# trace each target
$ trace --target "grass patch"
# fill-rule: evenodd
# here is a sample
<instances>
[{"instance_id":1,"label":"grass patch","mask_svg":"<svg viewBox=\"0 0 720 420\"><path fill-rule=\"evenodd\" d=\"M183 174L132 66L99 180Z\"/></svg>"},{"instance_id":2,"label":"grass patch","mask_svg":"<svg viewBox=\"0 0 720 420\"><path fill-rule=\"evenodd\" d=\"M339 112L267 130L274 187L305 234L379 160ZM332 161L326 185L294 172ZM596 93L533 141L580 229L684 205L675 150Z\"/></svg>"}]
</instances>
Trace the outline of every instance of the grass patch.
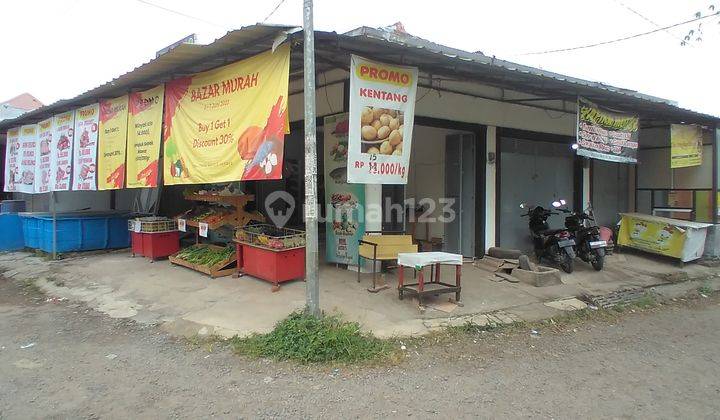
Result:
<instances>
[{"instance_id":1,"label":"grass patch","mask_svg":"<svg viewBox=\"0 0 720 420\"><path fill-rule=\"evenodd\" d=\"M712 287L708 284L706 283L704 284L698 288L698 292L701 294L708 296L714 293L714 291Z\"/></svg>"},{"instance_id":2,"label":"grass patch","mask_svg":"<svg viewBox=\"0 0 720 420\"><path fill-rule=\"evenodd\" d=\"M377 359L390 355L392 347L391 343L361 332L358 323L343 321L339 316L326 316L316 317L300 312L294 312L276 325L273 331L267 334L256 334L243 338L235 337L229 341L236 353L258 357L266 357L282 360L294 360L302 363L341 362L349 363Z\"/></svg>"}]
</instances>

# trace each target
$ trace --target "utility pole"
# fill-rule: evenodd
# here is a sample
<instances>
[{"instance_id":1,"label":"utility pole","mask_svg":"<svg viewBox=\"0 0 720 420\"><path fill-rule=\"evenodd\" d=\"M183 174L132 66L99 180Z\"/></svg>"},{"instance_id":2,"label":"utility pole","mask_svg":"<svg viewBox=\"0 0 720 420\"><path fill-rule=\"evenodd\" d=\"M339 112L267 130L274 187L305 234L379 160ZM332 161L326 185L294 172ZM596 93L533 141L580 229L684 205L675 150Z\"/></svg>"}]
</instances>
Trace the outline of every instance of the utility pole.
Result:
<instances>
[{"instance_id":1,"label":"utility pole","mask_svg":"<svg viewBox=\"0 0 720 420\"><path fill-rule=\"evenodd\" d=\"M316 125L314 40L313 17L313 0L304 0L303 7L304 53L304 103L305 165L305 213L306 235L306 308L309 313L315 316L320 316L319 297L318 247L317 182Z\"/></svg>"}]
</instances>

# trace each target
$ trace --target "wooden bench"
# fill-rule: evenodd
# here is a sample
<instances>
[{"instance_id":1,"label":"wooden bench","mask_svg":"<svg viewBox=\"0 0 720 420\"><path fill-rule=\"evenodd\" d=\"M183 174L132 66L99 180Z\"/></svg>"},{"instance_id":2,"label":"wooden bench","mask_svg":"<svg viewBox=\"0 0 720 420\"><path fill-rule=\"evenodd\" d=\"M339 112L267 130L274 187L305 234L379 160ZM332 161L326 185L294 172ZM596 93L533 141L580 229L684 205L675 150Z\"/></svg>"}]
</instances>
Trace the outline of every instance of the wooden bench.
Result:
<instances>
[{"instance_id":1,"label":"wooden bench","mask_svg":"<svg viewBox=\"0 0 720 420\"><path fill-rule=\"evenodd\" d=\"M413 252L418 252L418 246L413 243L412 236L404 234L404 232L392 232L366 231L366 233L359 242L358 255L358 274L357 281L360 282L360 273L362 265L362 258L372 260L373 264L372 272L373 278L373 288L368 290L375 291L381 290L376 287L376 266L378 261L388 261L397 260L398 253ZM386 285L381 288L387 288Z\"/></svg>"}]
</instances>

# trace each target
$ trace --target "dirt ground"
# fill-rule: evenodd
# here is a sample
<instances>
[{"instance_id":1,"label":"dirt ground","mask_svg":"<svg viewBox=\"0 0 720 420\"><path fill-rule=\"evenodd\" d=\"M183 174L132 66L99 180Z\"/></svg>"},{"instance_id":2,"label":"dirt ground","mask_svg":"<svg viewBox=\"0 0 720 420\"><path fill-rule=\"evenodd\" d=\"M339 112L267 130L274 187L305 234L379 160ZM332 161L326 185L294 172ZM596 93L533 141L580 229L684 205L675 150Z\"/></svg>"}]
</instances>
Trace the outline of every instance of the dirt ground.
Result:
<instances>
[{"instance_id":1,"label":"dirt ground","mask_svg":"<svg viewBox=\"0 0 720 420\"><path fill-rule=\"evenodd\" d=\"M560 327L548 325L533 335L526 327L441 340L440 344L408 343L406 360L396 365L355 367L337 366L306 366L234 356L224 345L195 344L173 339L158 329L108 317L71 302L48 301L34 289L0 278L0 419L31 418L193 418L213 416L223 418L369 418L535 417L552 418L712 418L720 414L720 298L713 297L624 314L621 318L599 319Z\"/></svg>"}]
</instances>

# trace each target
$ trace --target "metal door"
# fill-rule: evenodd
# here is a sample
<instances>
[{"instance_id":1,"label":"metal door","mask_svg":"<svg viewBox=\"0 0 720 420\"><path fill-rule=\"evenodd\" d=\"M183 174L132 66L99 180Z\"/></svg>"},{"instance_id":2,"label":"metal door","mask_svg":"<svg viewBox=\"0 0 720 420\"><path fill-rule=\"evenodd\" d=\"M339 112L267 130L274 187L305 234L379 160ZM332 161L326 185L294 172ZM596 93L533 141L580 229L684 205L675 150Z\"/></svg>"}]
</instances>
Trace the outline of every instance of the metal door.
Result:
<instances>
[{"instance_id":1,"label":"metal door","mask_svg":"<svg viewBox=\"0 0 720 420\"><path fill-rule=\"evenodd\" d=\"M445 203L437 203L438 208L435 214L441 217L450 216L447 220L438 220L445 225L444 249L448 252L457 253L467 256L475 256L475 217L476 165L475 136L471 134L454 134L446 136L445 163Z\"/></svg>"}]
</instances>

